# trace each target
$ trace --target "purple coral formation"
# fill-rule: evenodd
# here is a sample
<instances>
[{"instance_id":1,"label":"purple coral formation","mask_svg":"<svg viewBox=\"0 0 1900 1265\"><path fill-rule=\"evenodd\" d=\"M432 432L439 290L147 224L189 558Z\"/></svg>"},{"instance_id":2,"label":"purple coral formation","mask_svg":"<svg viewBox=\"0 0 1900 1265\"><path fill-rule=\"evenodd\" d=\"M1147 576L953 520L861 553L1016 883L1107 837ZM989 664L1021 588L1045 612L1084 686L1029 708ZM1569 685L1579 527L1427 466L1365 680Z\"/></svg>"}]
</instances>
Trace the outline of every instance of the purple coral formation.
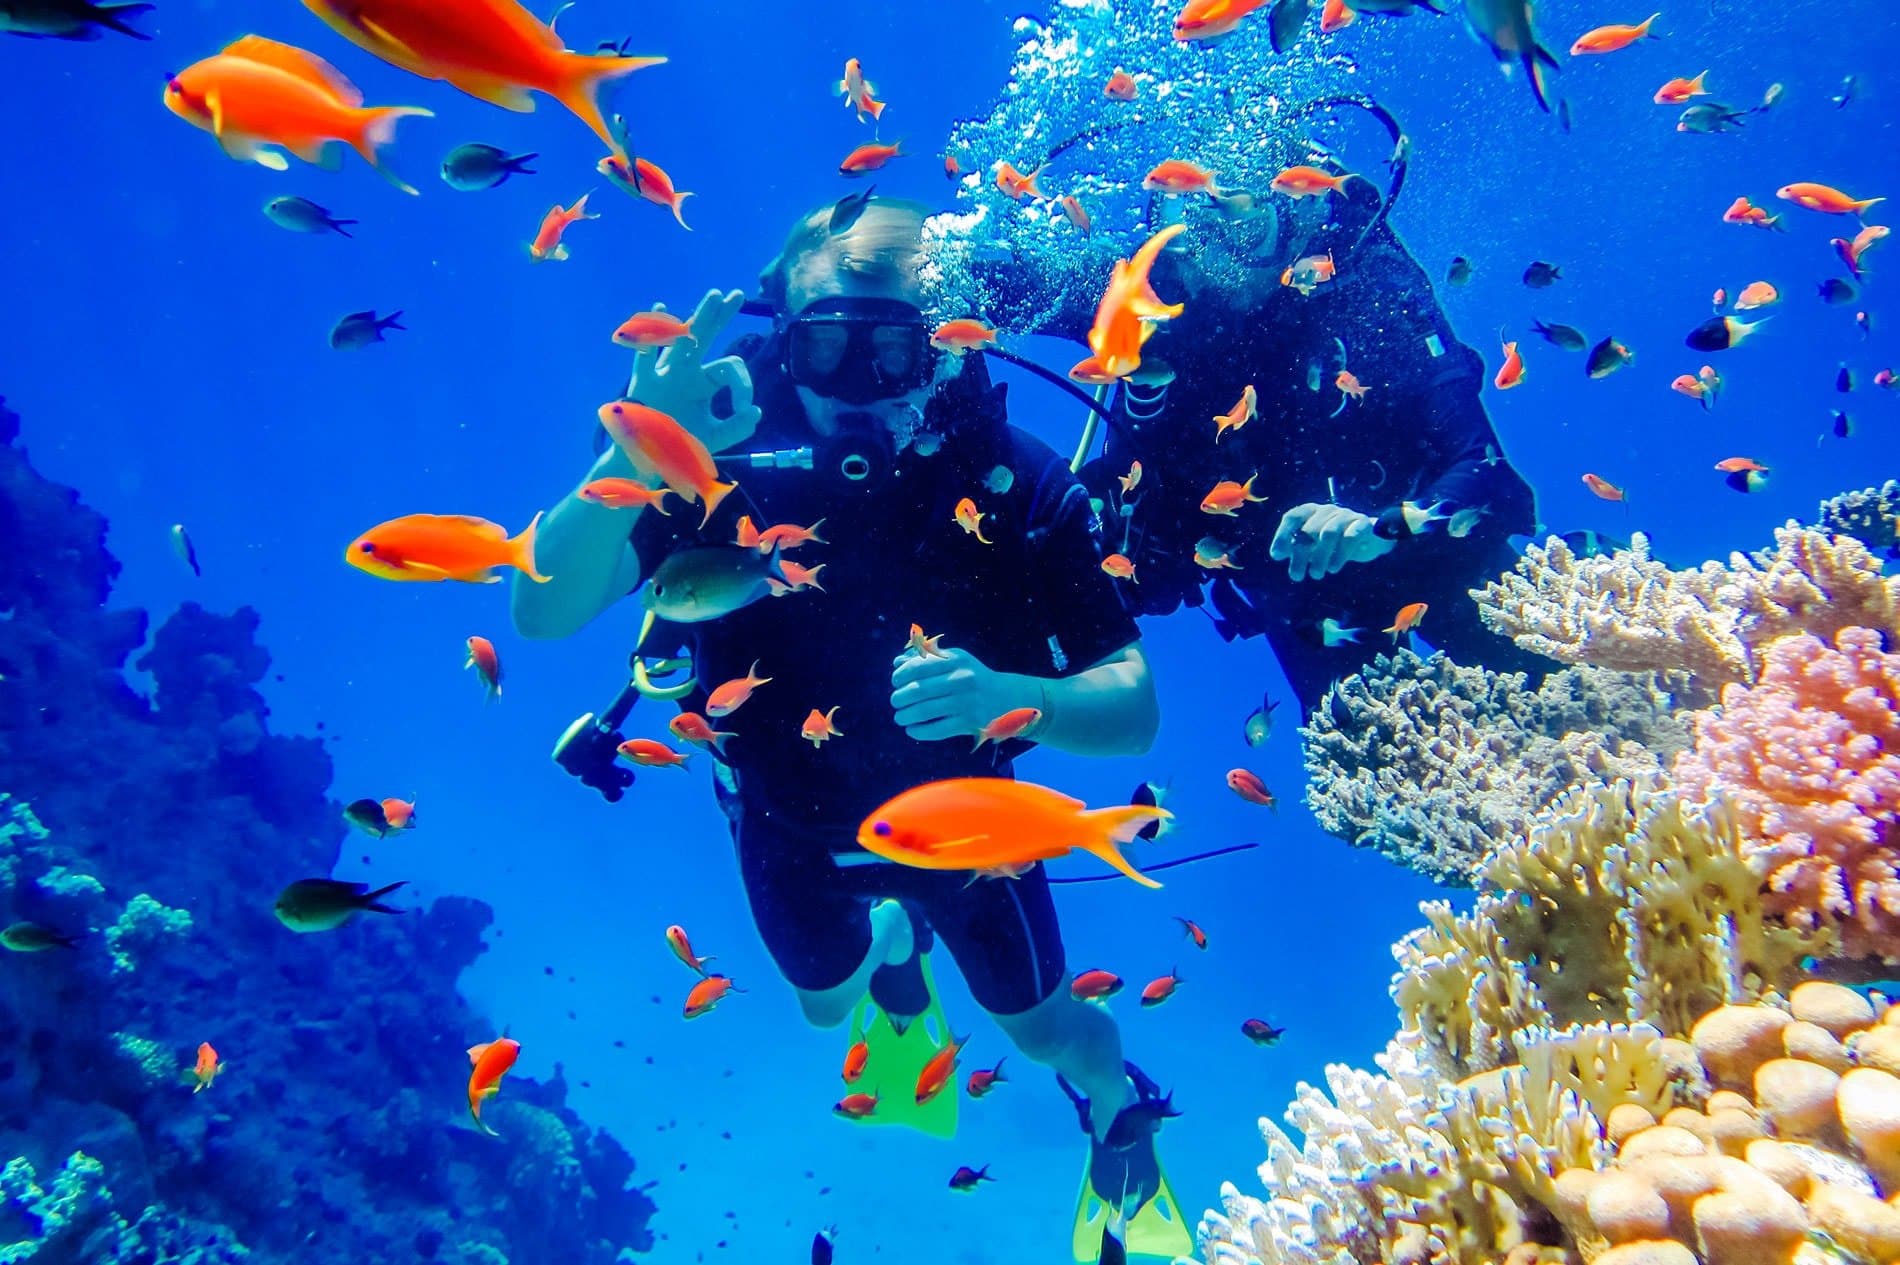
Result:
<instances>
[{"instance_id":1,"label":"purple coral formation","mask_svg":"<svg viewBox=\"0 0 1900 1265\"><path fill-rule=\"evenodd\" d=\"M119 565L105 549L105 519L35 472L16 442L19 418L0 408L0 678L0 790L29 803L49 834L30 848L0 829L0 860L12 873L0 922L28 917L92 935L77 949L0 960L0 1165L22 1156L46 1191L85 1180L112 1192L81 1260L186 1259L166 1246L203 1231L198 1259L496 1262L602 1265L651 1246L652 1202L630 1183L635 1163L613 1138L585 1126L563 1103L564 1086L514 1079L488 1113L504 1140L483 1139L455 1126L467 1076L466 1046L495 1036L455 991L458 974L480 954L492 911L479 901L449 896L407 917L362 919L330 935L298 936L276 923L271 902L288 880L331 873L347 828L328 792L332 764L319 741L271 734L259 683L269 668L252 610L219 616L188 603L164 623L135 664L155 682L149 698L128 686L123 667L146 639L145 613L105 607ZM0 1238L56 1234L25 1194L29 1173L0 1188ZM184 1075L201 1040L211 1040L234 1070L197 1096ZM131 967L116 962L106 942L136 947ZM63 1172L74 1150L101 1163ZM138 926L119 912L143 893Z\"/></svg>"}]
</instances>

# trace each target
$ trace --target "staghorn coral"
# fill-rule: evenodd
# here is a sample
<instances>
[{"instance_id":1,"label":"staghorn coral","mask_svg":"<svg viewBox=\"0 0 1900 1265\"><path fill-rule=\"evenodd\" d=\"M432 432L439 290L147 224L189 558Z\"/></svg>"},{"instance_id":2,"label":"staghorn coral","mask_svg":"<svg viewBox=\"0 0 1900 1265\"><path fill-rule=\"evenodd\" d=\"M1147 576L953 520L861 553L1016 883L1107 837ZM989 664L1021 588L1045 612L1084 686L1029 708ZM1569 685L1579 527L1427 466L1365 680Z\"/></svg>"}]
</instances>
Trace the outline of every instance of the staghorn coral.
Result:
<instances>
[{"instance_id":1,"label":"staghorn coral","mask_svg":"<svg viewBox=\"0 0 1900 1265\"><path fill-rule=\"evenodd\" d=\"M130 900L117 921L105 931L105 936L115 972L130 973L139 969L142 959L159 951L166 943L184 937L192 928L192 918L186 910L169 907L144 892Z\"/></svg>"},{"instance_id":2,"label":"staghorn coral","mask_svg":"<svg viewBox=\"0 0 1900 1265\"><path fill-rule=\"evenodd\" d=\"M1788 637L1767 648L1761 680L1753 687L1732 684L1724 691L1722 707L1695 716L1695 748L1677 757L1675 775L1687 795L1727 798L1742 821L1750 864L1767 880L1763 903L1769 912L1808 932L1837 928L1846 956L1900 961L1900 879L1896 879L1890 844L1900 807L1900 654L1886 653L1877 631L1852 627L1838 633L1832 648L1814 636Z\"/></svg>"},{"instance_id":3,"label":"staghorn coral","mask_svg":"<svg viewBox=\"0 0 1900 1265\"><path fill-rule=\"evenodd\" d=\"M1467 886L1491 841L1520 833L1530 815L1577 781L1631 776L1660 768L1659 759L1686 745L1687 728L1671 715L1686 680L1630 676L1589 668L1554 673L1533 690L1524 676L1455 665L1441 654L1424 661L1403 649L1333 686L1302 732L1308 772L1307 802L1324 828L1358 846L1368 846L1441 882Z\"/></svg>"},{"instance_id":4,"label":"staghorn coral","mask_svg":"<svg viewBox=\"0 0 1900 1265\"><path fill-rule=\"evenodd\" d=\"M1776 547L1753 555L1733 554L1727 566L1712 561L1692 570L1673 571L1650 555L1647 538L1638 533L1630 550L1581 560L1558 538L1530 548L1514 570L1474 593L1486 625L1528 649L1569 664L1587 663L1627 671L1688 670L1707 688L1755 678L1763 648L1779 637L1802 631L1826 636L1853 625L1900 633L1900 578L1882 577L1880 561L1857 539L1828 535L1790 523L1776 531Z\"/></svg>"},{"instance_id":5,"label":"staghorn coral","mask_svg":"<svg viewBox=\"0 0 1900 1265\"><path fill-rule=\"evenodd\" d=\"M1854 536L1871 550L1887 551L1896 548L1896 526L1900 521L1900 481L1889 480L1883 485L1840 494L1823 501L1818 508L1816 527L1828 534Z\"/></svg>"},{"instance_id":6,"label":"staghorn coral","mask_svg":"<svg viewBox=\"0 0 1900 1265\"><path fill-rule=\"evenodd\" d=\"M80 1151L69 1154L48 1188L42 1187L35 1166L24 1157L13 1158L0 1173L0 1265L30 1262L176 1262L180 1265L235 1265L253 1260L250 1252L219 1227L211 1227L147 1206L130 1223L121 1213L100 1161Z\"/></svg>"}]
</instances>

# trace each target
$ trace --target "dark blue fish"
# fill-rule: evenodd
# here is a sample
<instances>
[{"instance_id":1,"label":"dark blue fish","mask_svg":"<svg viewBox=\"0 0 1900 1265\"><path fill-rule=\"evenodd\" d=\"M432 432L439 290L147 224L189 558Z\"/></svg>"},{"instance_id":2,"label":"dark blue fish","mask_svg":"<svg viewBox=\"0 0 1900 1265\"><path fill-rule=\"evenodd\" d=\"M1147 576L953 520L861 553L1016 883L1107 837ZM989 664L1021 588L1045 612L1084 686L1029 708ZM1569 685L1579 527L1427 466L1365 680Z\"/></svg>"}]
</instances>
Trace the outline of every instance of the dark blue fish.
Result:
<instances>
[{"instance_id":1,"label":"dark blue fish","mask_svg":"<svg viewBox=\"0 0 1900 1265\"><path fill-rule=\"evenodd\" d=\"M862 194L848 194L840 198L833 207L828 222L828 231L834 235L845 233L861 217L875 193L876 186L869 186Z\"/></svg>"},{"instance_id":2,"label":"dark blue fish","mask_svg":"<svg viewBox=\"0 0 1900 1265\"><path fill-rule=\"evenodd\" d=\"M150 36L126 24L125 19L152 11L156 7L149 3L92 3L88 0L0 0L0 31L32 38L47 38L89 42L99 38L101 27L141 40L151 40Z\"/></svg>"},{"instance_id":3,"label":"dark blue fish","mask_svg":"<svg viewBox=\"0 0 1900 1265\"><path fill-rule=\"evenodd\" d=\"M380 319L373 310L350 314L340 319L329 335L330 346L337 350L357 350L376 342L385 342L383 335L386 330L407 330L398 320L404 314L400 310Z\"/></svg>"},{"instance_id":4,"label":"dark blue fish","mask_svg":"<svg viewBox=\"0 0 1900 1265\"><path fill-rule=\"evenodd\" d=\"M827 1231L821 1230L814 1235L810 1257L811 1265L832 1265L834 1257L833 1243Z\"/></svg>"}]
</instances>

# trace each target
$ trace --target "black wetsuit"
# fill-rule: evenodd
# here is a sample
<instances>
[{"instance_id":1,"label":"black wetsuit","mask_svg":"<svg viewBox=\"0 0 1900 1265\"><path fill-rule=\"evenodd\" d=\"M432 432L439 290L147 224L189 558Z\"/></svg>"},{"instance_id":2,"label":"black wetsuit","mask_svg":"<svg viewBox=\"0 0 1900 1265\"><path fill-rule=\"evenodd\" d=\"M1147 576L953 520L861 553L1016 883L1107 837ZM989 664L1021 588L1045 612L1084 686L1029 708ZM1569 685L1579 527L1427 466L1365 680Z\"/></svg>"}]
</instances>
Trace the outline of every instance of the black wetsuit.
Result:
<instances>
[{"instance_id":1,"label":"black wetsuit","mask_svg":"<svg viewBox=\"0 0 1900 1265\"><path fill-rule=\"evenodd\" d=\"M1429 603L1419 636L1461 662L1537 673L1540 661L1482 627L1468 591L1512 566L1517 554L1506 537L1532 532L1536 514L1531 489L1503 458L1479 395L1485 373L1479 356L1457 340L1434 299L1429 281L1389 230L1380 224L1359 251L1339 260L1336 279L1303 296L1290 286L1275 287L1252 311L1234 312L1211 287L1187 298L1184 315L1163 325L1144 350L1176 370L1159 415L1142 421L1124 411L1146 412L1139 387L1117 391L1122 423L1084 477L1112 508L1120 508L1118 477L1138 457L1145 468L1125 541L1111 509L1109 544L1136 560L1140 584L1123 590L1145 615L1209 601L1223 636L1266 635L1304 708L1311 710L1331 682L1356 670L1393 641L1381 633L1410 602ZM1372 515L1396 547L1377 561L1349 564L1331 577L1296 582L1268 550L1285 512L1301 504L1329 502ZM1201 512L1200 502L1218 480L1249 478L1265 503L1243 505L1234 519ZM1485 507L1466 535L1454 538L1443 521L1412 535L1400 507L1407 500L1442 513ZM1258 417L1215 442L1214 416L1230 411L1249 382L1258 391ZM1196 542L1210 535L1227 545L1238 570L1204 571L1194 560ZM1342 408L1336 376L1342 362L1367 392ZM1357 641L1325 646L1321 620L1361 631ZM1183 287L1168 278L1165 255L1154 282L1165 300L1180 301Z\"/></svg>"},{"instance_id":2,"label":"black wetsuit","mask_svg":"<svg viewBox=\"0 0 1900 1265\"><path fill-rule=\"evenodd\" d=\"M818 471L723 469L741 488L723 504L702 538L730 543L740 513L759 525L824 521L823 540L786 555L807 567L823 563L818 590L767 598L718 620L676 627L693 656L698 687L679 706L703 713L707 690L758 667L771 681L715 727L738 734L726 744L720 789L734 832L745 888L761 936L786 980L807 992L833 989L858 968L870 943L865 908L876 897L900 897L951 950L977 1002L995 1014L1020 1014L1062 985L1066 961L1048 885L1040 865L1018 880L985 880L882 863L839 865L834 858L869 859L854 841L862 820L888 798L924 782L953 776L1008 776L1022 741L972 751L969 739L918 743L893 722L890 677L913 623L996 670L1052 677L1084 670L1137 640L1138 631L1103 572L1086 492L1047 445L1005 424L1003 395L974 364L932 400L927 419L945 438L933 455L885 454L874 477L855 484L838 476L821 448ZM748 358L763 422L746 448L757 451L813 444L798 399L777 371L773 343ZM633 537L643 574L651 574L668 552L701 536L688 508L666 517L643 513ZM799 734L809 711L833 709L841 735L816 748ZM954 506L967 495L983 510L984 545L954 522ZM999 465L1012 473L1008 492L985 486ZM881 996L889 1010L915 1010Z\"/></svg>"}]
</instances>

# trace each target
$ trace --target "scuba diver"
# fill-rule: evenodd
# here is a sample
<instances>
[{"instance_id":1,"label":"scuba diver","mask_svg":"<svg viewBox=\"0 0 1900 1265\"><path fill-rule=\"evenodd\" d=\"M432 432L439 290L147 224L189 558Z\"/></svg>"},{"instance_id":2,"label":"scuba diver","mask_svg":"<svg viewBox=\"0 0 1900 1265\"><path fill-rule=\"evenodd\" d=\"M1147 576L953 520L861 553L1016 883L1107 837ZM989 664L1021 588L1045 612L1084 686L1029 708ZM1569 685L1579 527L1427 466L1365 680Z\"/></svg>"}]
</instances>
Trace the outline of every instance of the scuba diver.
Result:
<instances>
[{"instance_id":1,"label":"scuba diver","mask_svg":"<svg viewBox=\"0 0 1900 1265\"><path fill-rule=\"evenodd\" d=\"M730 737L699 731L714 762L716 795L730 822L747 899L766 948L815 1026L851 1025L869 1053L857 1087L876 1097L864 1123L903 1123L945 1136L954 1132L958 1086L916 1103L917 1076L953 1040L933 991L928 953L941 939L977 1000L1026 1058L1052 1067L1075 1096L1092 1146L1075 1235L1077 1260L1119 1260L1124 1250L1185 1254L1192 1238L1155 1159L1155 1130L1174 1110L1150 1080L1126 1063L1112 1014L1072 996L1050 883L1040 863L1011 881L891 865L856 845L860 823L885 800L930 780L1011 774L1014 759L1036 743L1083 755L1140 754L1153 742L1159 711L1137 628L1103 570L1089 497L1061 457L1008 422L1004 388L990 384L982 356L938 351L924 315L922 208L902 201L851 198L803 217L760 280L773 328L707 363L700 358L742 306L739 294L708 294L691 321L692 340L638 353L626 398L672 416L716 455L720 478L738 483L711 513L611 509L570 493L541 521L536 563L553 581L513 588L514 623L525 637L566 637L640 587L651 615L636 654L689 653L695 680L667 693ZM809 527L799 571L787 575L781 554L735 546L745 516L758 531L779 524ZM1025 707L1040 713L1019 739L970 745L993 720ZM628 456L609 446L582 482L637 473ZM708 706L721 681L756 689L741 707ZM763 580L735 598L724 581L737 569ZM589 716L569 736L601 728Z\"/></svg>"}]
</instances>

